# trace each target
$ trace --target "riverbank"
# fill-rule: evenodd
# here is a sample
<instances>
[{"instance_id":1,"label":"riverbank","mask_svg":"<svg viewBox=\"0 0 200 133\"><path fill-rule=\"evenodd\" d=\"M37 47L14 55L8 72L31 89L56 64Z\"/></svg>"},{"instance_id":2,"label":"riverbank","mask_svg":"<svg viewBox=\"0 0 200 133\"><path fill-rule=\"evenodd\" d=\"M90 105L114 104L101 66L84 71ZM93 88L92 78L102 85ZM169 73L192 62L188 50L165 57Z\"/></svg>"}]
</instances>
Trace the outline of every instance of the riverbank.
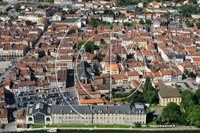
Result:
<instances>
[{"instance_id":1,"label":"riverbank","mask_svg":"<svg viewBox=\"0 0 200 133\"><path fill-rule=\"evenodd\" d=\"M185 128L178 127L180 128L175 127L177 128L157 128L149 127L133 128L68 128L62 127L64 128L59 127L61 128L57 128L59 133L60 132L67 130L68 131L81 131L79 132L84 131L107 131L105 132L112 131L124 132L139 131L137 132L143 131L141 132L146 131L150 132L165 131L188 131L199 132L200 129L198 128L187 128L183 127ZM54 129L52 128L39 128L31 129L23 128L19 128L16 130L0 130L0 132L41 132L39 131L43 132L47 132L48 129Z\"/></svg>"}]
</instances>

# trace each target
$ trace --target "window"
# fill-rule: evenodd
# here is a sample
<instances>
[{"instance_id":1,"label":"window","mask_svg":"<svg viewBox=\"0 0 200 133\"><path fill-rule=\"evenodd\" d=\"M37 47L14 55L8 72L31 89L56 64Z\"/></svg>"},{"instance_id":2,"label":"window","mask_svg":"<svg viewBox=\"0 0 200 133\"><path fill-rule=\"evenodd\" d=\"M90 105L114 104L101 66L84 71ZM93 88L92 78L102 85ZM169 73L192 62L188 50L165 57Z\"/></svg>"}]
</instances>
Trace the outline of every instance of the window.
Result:
<instances>
[{"instance_id":1,"label":"window","mask_svg":"<svg viewBox=\"0 0 200 133\"><path fill-rule=\"evenodd\" d=\"M38 114L40 113L33 115L34 119L34 123L44 123L45 121L45 116L42 114Z\"/></svg>"}]
</instances>

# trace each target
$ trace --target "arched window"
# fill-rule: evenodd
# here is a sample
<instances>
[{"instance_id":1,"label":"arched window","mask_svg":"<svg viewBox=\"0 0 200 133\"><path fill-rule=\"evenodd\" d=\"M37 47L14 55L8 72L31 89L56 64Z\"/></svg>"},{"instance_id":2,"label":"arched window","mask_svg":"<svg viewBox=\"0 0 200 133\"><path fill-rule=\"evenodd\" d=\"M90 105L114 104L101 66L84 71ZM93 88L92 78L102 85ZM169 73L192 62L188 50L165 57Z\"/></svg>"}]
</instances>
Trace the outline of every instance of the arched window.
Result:
<instances>
[{"instance_id":1,"label":"arched window","mask_svg":"<svg viewBox=\"0 0 200 133\"><path fill-rule=\"evenodd\" d=\"M44 123L45 121L45 116L42 114L38 113L33 116L34 118L34 123Z\"/></svg>"},{"instance_id":2,"label":"arched window","mask_svg":"<svg viewBox=\"0 0 200 133\"><path fill-rule=\"evenodd\" d=\"M28 121L32 121L32 117L30 117L29 116Z\"/></svg>"},{"instance_id":3,"label":"arched window","mask_svg":"<svg viewBox=\"0 0 200 133\"><path fill-rule=\"evenodd\" d=\"M47 116L46 121L50 121L50 118L48 117Z\"/></svg>"}]
</instances>

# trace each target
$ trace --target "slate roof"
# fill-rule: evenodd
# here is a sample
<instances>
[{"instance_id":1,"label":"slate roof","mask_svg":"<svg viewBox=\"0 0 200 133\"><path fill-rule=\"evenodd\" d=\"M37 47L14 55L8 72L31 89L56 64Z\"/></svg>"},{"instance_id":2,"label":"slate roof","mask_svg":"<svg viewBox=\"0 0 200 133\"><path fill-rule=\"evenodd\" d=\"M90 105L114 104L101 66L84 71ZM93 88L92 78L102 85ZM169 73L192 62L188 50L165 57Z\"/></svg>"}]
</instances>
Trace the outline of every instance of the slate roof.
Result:
<instances>
[{"instance_id":1,"label":"slate roof","mask_svg":"<svg viewBox=\"0 0 200 133\"><path fill-rule=\"evenodd\" d=\"M87 78L91 77L90 76L86 68L90 67L89 66L89 64L87 62L83 61L77 65L77 69L78 77Z\"/></svg>"},{"instance_id":2,"label":"slate roof","mask_svg":"<svg viewBox=\"0 0 200 133\"><path fill-rule=\"evenodd\" d=\"M31 115L38 112L48 115L51 115L51 106L50 106L45 103L41 102L41 103L34 104L33 106L29 106L28 109L28 113L26 114ZM50 109L50 112L48 112L48 109Z\"/></svg>"},{"instance_id":3,"label":"slate roof","mask_svg":"<svg viewBox=\"0 0 200 133\"><path fill-rule=\"evenodd\" d=\"M177 89L169 87L169 88L164 85L163 81L160 81L156 84L159 85L155 88L160 91L158 92L162 98L170 98L177 97L181 97L181 95Z\"/></svg>"},{"instance_id":4,"label":"slate roof","mask_svg":"<svg viewBox=\"0 0 200 133\"><path fill-rule=\"evenodd\" d=\"M89 105L91 106L85 105L72 105L73 108L81 114L85 114L98 113L106 113L129 114L146 114L146 109L145 111L144 105L136 106L137 107L132 107L128 105L122 105L118 106L112 105L104 106L106 105ZM73 111L72 112L72 108L68 106L64 106L54 105L56 106L52 106L52 114L53 114L70 113L68 114L73 113L77 113Z\"/></svg>"}]
</instances>

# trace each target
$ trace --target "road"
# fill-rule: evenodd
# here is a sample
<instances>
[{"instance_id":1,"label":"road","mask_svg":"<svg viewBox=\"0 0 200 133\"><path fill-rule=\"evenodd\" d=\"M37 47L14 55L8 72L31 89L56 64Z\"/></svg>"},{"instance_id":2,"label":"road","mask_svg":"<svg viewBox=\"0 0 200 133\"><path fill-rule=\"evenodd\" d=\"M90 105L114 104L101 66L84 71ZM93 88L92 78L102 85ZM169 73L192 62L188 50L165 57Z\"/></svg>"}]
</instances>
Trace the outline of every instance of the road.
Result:
<instances>
[{"instance_id":1,"label":"road","mask_svg":"<svg viewBox=\"0 0 200 133\"><path fill-rule=\"evenodd\" d=\"M185 23L185 21L182 22L182 27L185 29L192 29L188 27L187 27Z\"/></svg>"},{"instance_id":2,"label":"road","mask_svg":"<svg viewBox=\"0 0 200 133\"><path fill-rule=\"evenodd\" d=\"M3 12L7 12L7 9L14 3L16 2L12 2L10 3L9 3L0 10Z\"/></svg>"},{"instance_id":3,"label":"road","mask_svg":"<svg viewBox=\"0 0 200 133\"><path fill-rule=\"evenodd\" d=\"M164 82L165 85L170 85L171 87L172 83L174 86L175 84L180 85L184 90L188 90L187 89L189 90L189 88L187 88L185 84L183 83L188 83L189 86L193 89L192 92L194 92L199 88L193 84L199 85L198 84L197 82L196 84L196 81L188 79L183 79L185 80L174 81Z\"/></svg>"},{"instance_id":4,"label":"road","mask_svg":"<svg viewBox=\"0 0 200 133\"><path fill-rule=\"evenodd\" d=\"M4 74L0 76L0 82L4 81L3 80L3 78L7 77L11 71L12 68L15 68L13 66L7 70ZM22 58L19 57L16 61L18 62L15 64L19 63ZM1 65L1 61L0 63Z\"/></svg>"},{"instance_id":5,"label":"road","mask_svg":"<svg viewBox=\"0 0 200 133\"><path fill-rule=\"evenodd\" d=\"M5 78L6 78L10 72L12 68L12 67L8 69L4 74L0 76L0 82L2 82L4 77Z\"/></svg>"}]
</instances>

